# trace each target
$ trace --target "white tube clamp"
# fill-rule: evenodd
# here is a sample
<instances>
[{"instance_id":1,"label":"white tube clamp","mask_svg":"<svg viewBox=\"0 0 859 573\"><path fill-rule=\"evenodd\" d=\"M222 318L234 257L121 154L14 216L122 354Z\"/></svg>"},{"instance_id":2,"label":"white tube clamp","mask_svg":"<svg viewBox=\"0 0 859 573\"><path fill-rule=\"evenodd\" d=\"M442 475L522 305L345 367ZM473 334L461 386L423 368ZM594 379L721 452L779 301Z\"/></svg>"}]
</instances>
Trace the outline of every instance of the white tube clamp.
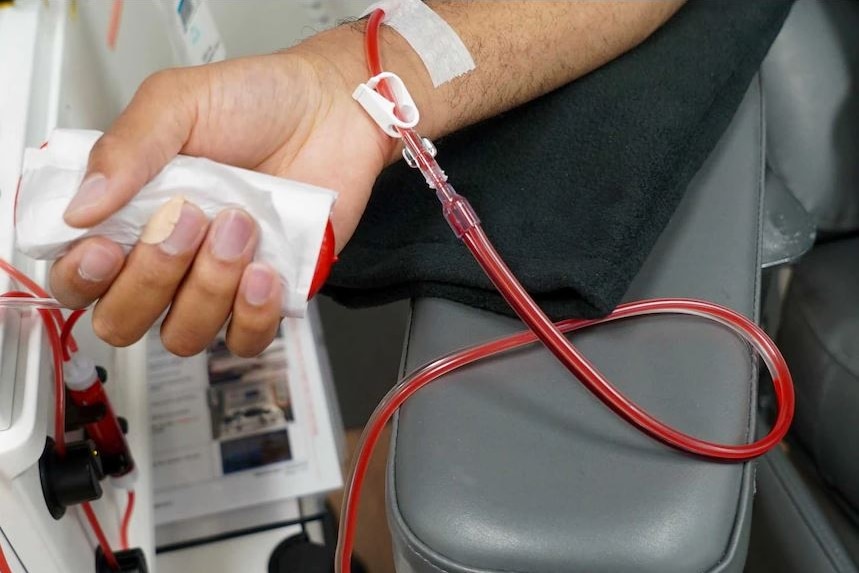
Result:
<instances>
[{"instance_id":1,"label":"white tube clamp","mask_svg":"<svg viewBox=\"0 0 859 573\"><path fill-rule=\"evenodd\" d=\"M420 114L414 101L402 80L396 74L389 72L383 72L369 79L365 84L360 84L352 94L353 99L357 101L385 133L394 138L401 138L396 128L407 129L415 127L419 122ZM375 90L383 79L391 90L396 100L396 105ZM395 107L400 113L395 112Z\"/></svg>"}]
</instances>

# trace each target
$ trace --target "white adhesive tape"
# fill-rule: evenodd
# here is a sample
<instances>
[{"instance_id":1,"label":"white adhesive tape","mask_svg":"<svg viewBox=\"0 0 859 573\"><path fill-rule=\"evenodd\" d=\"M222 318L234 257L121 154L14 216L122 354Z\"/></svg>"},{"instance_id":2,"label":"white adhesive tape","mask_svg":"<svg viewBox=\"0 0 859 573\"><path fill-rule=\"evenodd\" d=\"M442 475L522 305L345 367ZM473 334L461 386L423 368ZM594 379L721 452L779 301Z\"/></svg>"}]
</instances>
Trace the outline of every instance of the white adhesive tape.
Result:
<instances>
[{"instance_id":1,"label":"white adhesive tape","mask_svg":"<svg viewBox=\"0 0 859 573\"><path fill-rule=\"evenodd\" d=\"M381 8L385 13L384 23L397 31L411 46L420 57L429 73L435 88L474 69L475 63L470 53L456 32L437 14L420 0L385 0L372 5L363 13L363 17Z\"/></svg>"}]
</instances>

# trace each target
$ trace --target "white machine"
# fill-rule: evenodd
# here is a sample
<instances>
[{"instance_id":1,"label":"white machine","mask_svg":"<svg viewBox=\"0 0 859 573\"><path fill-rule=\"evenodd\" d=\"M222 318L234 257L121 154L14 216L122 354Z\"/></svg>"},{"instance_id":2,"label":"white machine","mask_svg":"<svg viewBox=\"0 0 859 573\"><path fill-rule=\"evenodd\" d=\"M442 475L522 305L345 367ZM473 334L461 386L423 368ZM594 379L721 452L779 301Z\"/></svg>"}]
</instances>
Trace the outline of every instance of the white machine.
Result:
<instances>
[{"instance_id":1,"label":"white machine","mask_svg":"<svg viewBox=\"0 0 859 573\"><path fill-rule=\"evenodd\" d=\"M54 127L105 129L148 74L163 68L190 62L195 54L181 51L181 36L168 43L163 38L170 33L164 10L176 3L166 0L125 2L116 41L108 39L114 3L110 0L17 0L0 8L0 256L44 285L48 266L16 256L13 243L14 199L24 147L38 145ZM78 506L70 506L63 517L55 519L46 505L39 462L53 429L54 392L50 356L38 312L0 309L0 546L13 572L64 573L88 573L94 570L96 541ZM74 330L81 348L110 374L106 387L116 412L128 421L127 437L140 472L134 516L129 532L130 546L143 549L150 571L156 570L151 491L149 428L146 393L146 356L140 344L126 349L111 349L93 336L86 319ZM360 12L369 2L330 1L326 2L213 2L209 7L228 54L238 56L284 48L316 30L334 24L337 19ZM103 481L103 495L92 504L108 538L116 541L126 496ZM183 568L219 570L213 563L194 562L186 555L172 560ZM0 272L0 292L9 291L13 283ZM199 7L203 0L186 0L185 10ZM281 423L284 411L277 406L277 420L268 420L265 425ZM254 34L245 34L252 21ZM234 543L228 553L240 551Z\"/></svg>"},{"instance_id":2,"label":"white machine","mask_svg":"<svg viewBox=\"0 0 859 573\"><path fill-rule=\"evenodd\" d=\"M102 38L109 11L95 5L32 1L15 3L0 10L0 148L0 256L45 285L46 265L23 260L15 254L12 239L13 204L23 148L37 144L55 126L106 126L139 81L149 73L175 61L169 46L154 46L148 50L108 50ZM69 507L62 518L54 519L46 504L39 462L53 428L54 397L52 368L39 315L33 311L21 313L6 309L0 318L0 521L0 541L12 571L69 572L93 572L95 543L78 507ZM146 409L143 356L134 348L118 351L96 341L84 320L75 331L82 349L115 377L108 390L115 408L129 421L128 439L142 468L148 461L148 414ZM130 533L133 545L142 548L150 564L155 563L148 477L144 470L137 485L137 505ZM110 539L116 540L125 498L103 481L103 496L91 504ZM143 12L139 15L144 26L136 29L128 27L128 36L159 26L158 13L151 9L148 20ZM0 291L9 291L12 283L5 275L0 278Z\"/></svg>"}]
</instances>

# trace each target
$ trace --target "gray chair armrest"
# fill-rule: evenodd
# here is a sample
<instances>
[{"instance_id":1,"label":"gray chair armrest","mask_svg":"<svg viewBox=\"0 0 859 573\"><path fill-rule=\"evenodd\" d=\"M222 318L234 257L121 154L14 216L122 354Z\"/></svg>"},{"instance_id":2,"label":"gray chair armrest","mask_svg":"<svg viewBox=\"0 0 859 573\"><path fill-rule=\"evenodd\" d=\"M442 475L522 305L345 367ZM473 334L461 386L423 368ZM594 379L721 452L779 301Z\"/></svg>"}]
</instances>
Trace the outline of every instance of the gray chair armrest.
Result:
<instances>
[{"instance_id":1,"label":"gray chair armrest","mask_svg":"<svg viewBox=\"0 0 859 573\"><path fill-rule=\"evenodd\" d=\"M763 270L795 262L813 247L816 237L816 229L813 218L787 188L778 176L769 169L765 171L764 216L762 235L762 256L761 263Z\"/></svg>"},{"instance_id":2,"label":"gray chair armrest","mask_svg":"<svg viewBox=\"0 0 859 573\"><path fill-rule=\"evenodd\" d=\"M715 464L672 451L628 426L585 390L543 348L536 347L459 371L417 394L399 413L389 460L388 504L398 572L635 572L742 571L748 539L752 485L751 464ZM755 80L727 132L691 185L686 197L629 291L628 298L683 296L710 299L756 318L758 309L763 155L761 92ZM700 437L727 442L745 442L753 432L757 370L746 346L721 328L692 318L655 317L600 327L575 336L575 342L626 393L658 417ZM443 300L423 299L414 302L403 367L404 373L446 352L522 329L519 322Z\"/></svg>"},{"instance_id":3,"label":"gray chair armrest","mask_svg":"<svg viewBox=\"0 0 859 573\"><path fill-rule=\"evenodd\" d=\"M831 494L820 480L812 463L799 448L778 448L774 449L762 458L757 467L758 492L754 507L751 543L747 566L751 573L859 573L859 531L835 503ZM758 434L762 435L770 429L765 422L759 419Z\"/></svg>"}]
</instances>

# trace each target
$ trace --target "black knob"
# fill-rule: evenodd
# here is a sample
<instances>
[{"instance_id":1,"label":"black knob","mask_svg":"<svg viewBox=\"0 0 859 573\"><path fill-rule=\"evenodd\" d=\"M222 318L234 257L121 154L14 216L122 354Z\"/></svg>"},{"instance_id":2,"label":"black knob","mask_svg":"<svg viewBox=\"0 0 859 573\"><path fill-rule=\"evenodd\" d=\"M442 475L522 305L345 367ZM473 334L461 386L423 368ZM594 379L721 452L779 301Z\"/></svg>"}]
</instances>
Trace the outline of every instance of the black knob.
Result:
<instances>
[{"instance_id":1,"label":"black knob","mask_svg":"<svg viewBox=\"0 0 859 573\"><path fill-rule=\"evenodd\" d=\"M145 555L140 548L134 548L126 550L114 552L119 568L115 570L110 568L104 557L101 547L98 547L96 551L96 573L148 573L148 569Z\"/></svg>"},{"instance_id":2,"label":"black knob","mask_svg":"<svg viewBox=\"0 0 859 573\"><path fill-rule=\"evenodd\" d=\"M67 444L66 451L62 457L57 454L53 440L49 438L39 462L42 490L49 511L55 519L62 518L67 507L87 501L92 501L101 497L102 493L100 481L104 476L100 458L94 444L90 439Z\"/></svg>"},{"instance_id":3,"label":"black knob","mask_svg":"<svg viewBox=\"0 0 859 573\"><path fill-rule=\"evenodd\" d=\"M104 367L100 366L96 366L96 371L98 379L104 384L108 381L108 375L107 371Z\"/></svg>"}]
</instances>

